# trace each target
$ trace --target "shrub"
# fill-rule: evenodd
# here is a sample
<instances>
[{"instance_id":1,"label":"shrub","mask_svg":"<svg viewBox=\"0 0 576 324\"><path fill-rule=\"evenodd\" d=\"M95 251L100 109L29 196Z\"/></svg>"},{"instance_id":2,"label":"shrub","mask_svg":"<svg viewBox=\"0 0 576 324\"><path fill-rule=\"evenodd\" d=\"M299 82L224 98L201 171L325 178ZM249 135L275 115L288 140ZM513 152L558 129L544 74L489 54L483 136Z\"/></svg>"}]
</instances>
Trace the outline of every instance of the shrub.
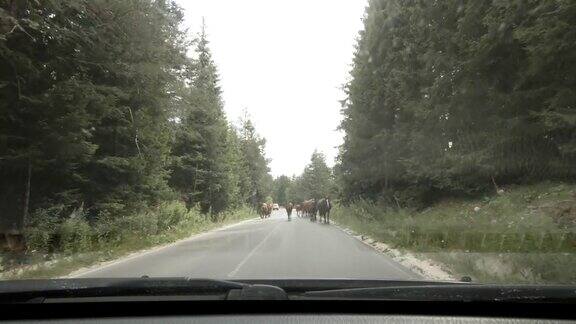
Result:
<instances>
[{"instance_id":1,"label":"shrub","mask_svg":"<svg viewBox=\"0 0 576 324\"><path fill-rule=\"evenodd\" d=\"M210 230L223 222L231 222L255 217L255 211L245 206L221 213L218 218L222 222L216 223L212 222L209 216L201 213L199 208L195 207L188 211L180 201L161 203L157 208L142 212L136 212L129 214L122 214L123 204L110 204L101 210L95 219L90 223L86 220L84 211L80 209L76 210L62 221L63 207L36 210L29 218L27 229L27 236L32 246L45 252L50 252L48 247L52 247L55 252L76 253L89 251L97 253L87 253L70 258L54 258L55 265L40 266L37 270L27 270L14 276L19 278L37 277L40 272L46 277L64 274L74 267L87 265L95 262L117 257L123 253L149 247L158 244L172 242L189 236L194 233ZM0 267L2 261L8 261L0 259Z\"/></svg>"},{"instance_id":2,"label":"shrub","mask_svg":"<svg viewBox=\"0 0 576 324\"><path fill-rule=\"evenodd\" d=\"M51 248L52 242L58 229L60 216L64 208L62 205L57 205L46 209L40 208L32 212L28 217L24 232L27 247L29 251L36 251L42 253L47 253Z\"/></svg>"},{"instance_id":3,"label":"shrub","mask_svg":"<svg viewBox=\"0 0 576 324\"><path fill-rule=\"evenodd\" d=\"M128 232L128 234L141 234L149 236L159 234L160 230L158 218L158 213L154 211L144 212L134 214L128 217L123 218L122 220L125 225L123 225Z\"/></svg>"},{"instance_id":4,"label":"shrub","mask_svg":"<svg viewBox=\"0 0 576 324\"><path fill-rule=\"evenodd\" d=\"M184 224L191 225L196 225L204 222L207 220L205 216L201 213L199 206L195 206L195 207L190 209L185 215L183 221Z\"/></svg>"},{"instance_id":5,"label":"shrub","mask_svg":"<svg viewBox=\"0 0 576 324\"><path fill-rule=\"evenodd\" d=\"M253 217L255 215L254 211L247 206L242 206L238 208L233 210L229 210L224 212L220 214L219 219L221 221L232 221L246 219Z\"/></svg>"},{"instance_id":6,"label":"shrub","mask_svg":"<svg viewBox=\"0 0 576 324\"><path fill-rule=\"evenodd\" d=\"M60 250L67 253L88 251L91 247L92 228L86 220L84 212L81 207L78 209L73 211L69 218L64 221L60 226L58 232L60 239Z\"/></svg>"},{"instance_id":7,"label":"shrub","mask_svg":"<svg viewBox=\"0 0 576 324\"><path fill-rule=\"evenodd\" d=\"M108 243L117 244L121 241L122 237L123 231L119 218L107 211L101 211L98 216L95 222L94 228L95 240L99 243Z\"/></svg>"},{"instance_id":8,"label":"shrub","mask_svg":"<svg viewBox=\"0 0 576 324\"><path fill-rule=\"evenodd\" d=\"M186 218L187 214L187 210L184 204L177 201L172 202L164 203L160 205L156 212L156 215L158 227L158 231L161 232L165 231L181 223Z\"/></svg>"}]
</instances>

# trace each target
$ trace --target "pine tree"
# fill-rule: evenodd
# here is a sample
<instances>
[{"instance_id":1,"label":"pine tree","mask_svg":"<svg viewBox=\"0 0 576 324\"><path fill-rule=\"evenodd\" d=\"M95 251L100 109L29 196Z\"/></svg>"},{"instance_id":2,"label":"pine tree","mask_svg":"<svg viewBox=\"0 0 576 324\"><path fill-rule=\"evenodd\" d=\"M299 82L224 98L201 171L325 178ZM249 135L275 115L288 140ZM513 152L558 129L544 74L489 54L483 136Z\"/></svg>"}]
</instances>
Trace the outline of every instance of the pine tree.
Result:
<instances>
[{"instance_id":1,"label":"pine tree","mask_svg":"<svg viewBox=\"0 0 576 324\"><path fill-rule=\"evenodd\" d=\"M0 203L6 215L26 215L30 210L62 203L65 211L83 205L94 216L103 211L118 211L157 202L168 194L166 164L169 151L169 133L167 117L171 99L169 93L175 79L174 72L183 61L185 51L184 36L178 28L182 18L179 8L169 2L121 1L65 1L54 2L12 1L2 2L0 49L3 63L0 69L0 91L3 99L0 106L0 173L5 176L0 189L3 194Z\"/></svg>"},{"instance_id":2,"label":"pine tree","mask_svg":"<svg viewBox=\"0 0 576 324\"><path fill-rule=\"evenodd\" d=\"M274 178L273 189L273 201L281 205L286 205L289 200L288 194L292 185L291 179L284 175Z\"/></svg>"},{"instance_id":3,"label":"pine tree","mask_svg":"<svg viewBox=\"0 0 576 324\"><path fill-rule=\"evenodd\" d=\"M177 157L171 179L173 186L183 193L189 206L199 204L202 212L215 215L229 207L230 201L228 194L231 190L229 160L228 147L229 131L223 108L216 66L212 60L204 25L195 50L197 56L196 60L190 62L188 76L191 81L184 98L185 102L181 110L182 116L182 125L176 139L174 153Z\"/></svg>"},{"instance_id":4,"label":"pine tree","mask_svg":"<svg viewBox=\"0 0 576 324\"><path fill-rule=\"evenodd\" d=\"M476 193L491 190L494 186L547 179L573 179L573 125L572 120L574 79L569 76L574 62L571 24L575 14L574 4L556 0L527 2L468 1L452 0L437 2L406 2L395 0L371 0L367 9L364 21L364 30L360 33L351 74L352 80L346 87L348 97L343 103L344 119L340 127L345 133L337 168L345 200L362 197L414 204L427 203L444 195Z\"/></svg>"},{"instance_id":5,"label":"pine tree","mask_svg":"<svg viewBox=\"0 0 576 324\"><path fill-rule=\"evenodd\" d=\"M266 201L267 197L271 196L273 179L269 172L268 161L265 156L265 145L266 141L258 135L251 121L245 116L242 121L242 127L240 131L240 142L244 160L244 168L247 172L247 181L243 181L241 187L241 191L247 193L247 198L246 203L255 208L261 203Z\"/></svg>"}]
</instances>

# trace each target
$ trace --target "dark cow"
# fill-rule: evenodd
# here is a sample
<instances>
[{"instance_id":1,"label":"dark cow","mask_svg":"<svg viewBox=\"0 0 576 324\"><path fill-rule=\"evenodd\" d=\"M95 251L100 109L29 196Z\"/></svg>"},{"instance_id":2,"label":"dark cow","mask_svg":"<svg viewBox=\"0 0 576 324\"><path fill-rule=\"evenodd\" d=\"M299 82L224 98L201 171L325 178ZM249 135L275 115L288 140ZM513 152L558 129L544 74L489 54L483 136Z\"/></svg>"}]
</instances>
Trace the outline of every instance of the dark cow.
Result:
<instances>
[{"instance_id":1,"label":"dark cow","mask_svg":"<svg viewBox=\"0 0 576 324\"><path fill-rule=\"evenodd\" d=\"M325 198L319 200L317 204L317 208L322 221L327 224L329 224L329 217L332 206L331 202L329 198L325 197Z\"/></svg>"},{"instance_id":2,"label":"dark cow","mask_svg":"<svg viewBox=\"0 0 576 324\"><path fill-rule=\"evenodd\" d=\"M286 211L288 216L288 220L291 220L291 214L293 209L293 205L290 201L286 206Z\"/></svg>"},{"instance_id":3,"label":"dark cow","mask_svg":"<svg viewBox=\"0 0 576 324\"><path fill-rule=\"evenodd\" d=\"M307 200L302 203L302 209L305 215L309 217L311 221L316 221L316 203L315 199L309 199L311 200Z\"/></svg>"},{"instance_id":4,"label":"dark cow","mask_svg":"<svg viewBox=\"0 0 576 324\"><path fill-rule=\"evenodd\" d=\"M263 219L265 216L267 212L267 205L264 203L263 203L258 210L258 213L261 219Z\"/></svg>"},{"instance_id":5,"label":"dark cow","mask_svg":"<svg viewBox=\"0 0 576 324\"><path fill-rule=\"evenodd\" d=\"M300 217L302 217L302 209L300 204L296 204L295 207L297 216Z\"/></svg>"}]
</instances>

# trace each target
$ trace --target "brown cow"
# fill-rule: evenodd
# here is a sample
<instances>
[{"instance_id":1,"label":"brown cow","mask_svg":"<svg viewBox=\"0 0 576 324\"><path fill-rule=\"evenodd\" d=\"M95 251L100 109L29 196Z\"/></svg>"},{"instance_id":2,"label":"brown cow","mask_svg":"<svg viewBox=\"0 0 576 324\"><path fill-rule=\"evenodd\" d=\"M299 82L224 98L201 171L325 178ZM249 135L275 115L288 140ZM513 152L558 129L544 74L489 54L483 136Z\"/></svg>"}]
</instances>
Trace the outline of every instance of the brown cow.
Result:
<instances>
[{"instance_id":1,"label":"brown cow","mask_svg":"<svg viewBox=\"0 0 576 324\"><path fill-rule=\"evenodd\" d=\"M309 217L311 221L316 221L316 203L315 199L309 199L311 200L307 200L302 203L302 209L305 215Z\"/></svg>"},{"instance_id":2,"label":"brown cow","mask_svg":"<svg viewBox=\"0 0 576 324\"><path fill-rule=\"evenodd\" d=\"M273 203L269 203L267 204L268 206L268 212L266 216L268 218L270 217L273 210Z\"/></svg>"},{"instance_id":3,"label":"brown cow","mask_svg":"<svg viewBox=\"0 0 576 324\"><path fill-rule=\"evenodd\" d=\"M271 204L263 203L262 204L259 210L259 214L261 219L267 218L270 217L271 212L272 210L272 206Z\"/></svg>"},{"instance_id":4,"label":"brown cow","mask_svg":"<svg viewBox=\"0 0 576 324\"><path fill-rule=\"evenodd\" d=\"M296 204L295 207L297 216L300 217L302 217L302 211L301 206L300 204Z\"/></svg>"}]
</instances>

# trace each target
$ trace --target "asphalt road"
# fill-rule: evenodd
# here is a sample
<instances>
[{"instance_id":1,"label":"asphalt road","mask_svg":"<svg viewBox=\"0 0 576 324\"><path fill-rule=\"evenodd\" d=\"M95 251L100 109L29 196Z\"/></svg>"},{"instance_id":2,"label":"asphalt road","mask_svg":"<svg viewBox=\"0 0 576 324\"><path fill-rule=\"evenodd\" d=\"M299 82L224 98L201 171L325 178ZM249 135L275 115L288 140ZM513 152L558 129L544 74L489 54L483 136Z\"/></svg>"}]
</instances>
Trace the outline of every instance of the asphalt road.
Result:
<instances>
[{"instance_id":1,"label":"asphalt road","mask_svg":"<svg viewBox=\"0 0 576 324\"><path fill-rule=\"evenodd\" d=\"M298 218L293 213L292 221L288 222L285 210L274 211L270 218L263 220L252 220L197 236L167 247L132 257L119 260L102 267L86 271L73 277L96 278L123 277L138 277L144 275L152 277L173 277L186 276L196 278L237 279L308 279L312 278L397 279L419 279L420 277L398 263L331 225L312 223L308 219Z\"/></svg>"}]
</instances>

